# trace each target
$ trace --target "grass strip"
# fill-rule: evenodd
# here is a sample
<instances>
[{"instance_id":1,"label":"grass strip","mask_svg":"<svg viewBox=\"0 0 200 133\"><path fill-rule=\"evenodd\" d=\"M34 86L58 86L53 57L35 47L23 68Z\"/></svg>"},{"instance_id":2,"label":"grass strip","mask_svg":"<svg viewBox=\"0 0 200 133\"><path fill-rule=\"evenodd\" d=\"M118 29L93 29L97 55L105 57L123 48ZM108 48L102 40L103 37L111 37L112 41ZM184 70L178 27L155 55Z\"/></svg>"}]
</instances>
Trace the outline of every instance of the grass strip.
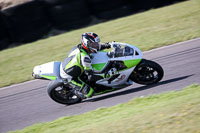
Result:
<instances>
[{"instance_id":1,"label":"grass strip","mask_svg":"<svg viewBox=\"0 0 200 133\"><path fill-rule=\"evenodd\" d=\"M68 117L63 117L55 121L44 123L37 124L18 131L12 133L61 133L65 132L70 133L78 133L82 132L93 133L113 133L111 132L120 133L150 133L148 132L157 133L167 133L171 132L176 133L200 133L200 126L199 128L200 121L200 111L199 113L200 105L200 85L194 84L180 91L175 91L154 95L142 98L136 98L127 103L121 104L108 108L103 108L80 115Z\"/></svg>"},{"instance_id":2,"label":"grass strip","mask_svg":"<svg viewBox=\"0 0 200 133\"><path fill-rule=\"evenodd\" d=\"M123 42L129 43L137 46L143 51L183 41L188 40L195 38L200 37L200 0L188 0L190 1L183 2L162 8L156 9L122 18L99 24L81 29L72 31L61 35L48 38L14 48L8 49L0 52L0 87L1 87L25 81L32 80L32 76L31 75L33 67L37 65L56 60L61 61L64 59L70 49L80 42L81 34L88 31L97 33L100 35L102 42L114 41Z\"/></svg>"}]
</instances>

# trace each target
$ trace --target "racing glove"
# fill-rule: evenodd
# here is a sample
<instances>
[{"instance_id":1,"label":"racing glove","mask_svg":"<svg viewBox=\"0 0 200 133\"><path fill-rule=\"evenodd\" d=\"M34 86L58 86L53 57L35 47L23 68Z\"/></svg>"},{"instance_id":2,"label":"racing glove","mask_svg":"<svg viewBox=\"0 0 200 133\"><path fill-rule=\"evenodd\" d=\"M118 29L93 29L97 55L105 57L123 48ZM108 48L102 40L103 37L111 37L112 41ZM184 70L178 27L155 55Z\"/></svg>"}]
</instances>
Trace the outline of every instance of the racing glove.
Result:
<instances>
[{"instance_id":1,"label":"racing glove","mask_svg":"<svg viewBox=\"0 0 200 133\"><path fill-rule=\"evenodd\" d=\"M102 44L100 50L108 49L111 48L111 44L108 42L109 43Z\"/></svg>"}]
</instances>

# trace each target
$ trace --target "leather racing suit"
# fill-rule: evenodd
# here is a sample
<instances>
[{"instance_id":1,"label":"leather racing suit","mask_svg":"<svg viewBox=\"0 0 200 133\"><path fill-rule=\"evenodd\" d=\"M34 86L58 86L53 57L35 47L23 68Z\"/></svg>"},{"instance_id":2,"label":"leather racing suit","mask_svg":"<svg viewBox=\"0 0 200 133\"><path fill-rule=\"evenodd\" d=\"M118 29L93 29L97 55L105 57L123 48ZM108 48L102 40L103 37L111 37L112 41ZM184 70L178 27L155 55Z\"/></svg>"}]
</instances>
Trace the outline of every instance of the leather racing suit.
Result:
<instances>
[{"instance_id":1,"label":"leather racing suit","mask_svg":"<svg viewBox=\"0 0 200 133\"><path fill-rule=\"evenodd\" d=\"M88 98L92 96L94 92L93 88L84 83L80 78L80 77L84 71L90 71L90 74L93 69L91 65L91 59L89 53L80 45L82 44L79 44L71 50L67 56L63 61L61 64L60 69L60 73L61 77L64 81L72 84L75 86L75 94L79 96L79 97L83 99ZM112 47L107 43L103 45L101 43L101 46L100 50L101 50Z\"/></svg>"}]
</instances>

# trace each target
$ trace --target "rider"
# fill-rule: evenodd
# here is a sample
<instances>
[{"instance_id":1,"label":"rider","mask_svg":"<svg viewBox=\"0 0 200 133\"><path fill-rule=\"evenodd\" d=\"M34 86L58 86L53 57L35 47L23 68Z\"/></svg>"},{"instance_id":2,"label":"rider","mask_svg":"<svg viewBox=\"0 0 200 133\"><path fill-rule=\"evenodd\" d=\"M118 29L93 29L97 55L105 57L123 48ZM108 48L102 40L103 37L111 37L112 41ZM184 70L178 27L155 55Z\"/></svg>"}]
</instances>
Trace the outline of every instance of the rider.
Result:
<instances>
[{"instance_id":1,"label":"rider","mask_svg":"<svg viewBox=\"0 0 200 133\"><path fill-rule=\"evenodd\" d=\"M107 48L111 48L111 46L109 43L101 44L100 43L100 39L98 35L94 33L90 32L87 32L83 34L82 33L81 44L79 44L71 50L67 56L61 64L60 71L61 78L63 79L64 83L69 83L74 86L74 93L82 99L84 99L92 96L94 92L93 88L83 82L80 78L81 74L84 72L88 75L86 76L91 76L93 72L93 69L91 65L91 53L97 53L97 51L102 50Z\"/></svg>"}]
</instances>

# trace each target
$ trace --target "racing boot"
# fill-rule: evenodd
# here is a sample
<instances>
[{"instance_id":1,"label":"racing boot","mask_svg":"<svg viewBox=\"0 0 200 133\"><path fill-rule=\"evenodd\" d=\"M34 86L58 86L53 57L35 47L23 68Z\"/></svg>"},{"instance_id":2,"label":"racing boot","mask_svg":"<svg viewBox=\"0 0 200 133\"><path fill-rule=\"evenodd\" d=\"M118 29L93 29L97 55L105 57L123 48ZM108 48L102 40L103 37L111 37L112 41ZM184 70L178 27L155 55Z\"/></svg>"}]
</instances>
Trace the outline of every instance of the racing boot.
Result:
<instances>
[{"instance_id":1,"label":"racing boot","mask_svg":"<svg viewBox=\"0 0 200 133\"><path fill-rule=\"evenodd\" d=\"M93 88L90 87L86 85L80 90L76 89L74 90L74 94L81 98L81 99L85 99L93 96L94 92Z\"/></svg>"}]
</instances>

